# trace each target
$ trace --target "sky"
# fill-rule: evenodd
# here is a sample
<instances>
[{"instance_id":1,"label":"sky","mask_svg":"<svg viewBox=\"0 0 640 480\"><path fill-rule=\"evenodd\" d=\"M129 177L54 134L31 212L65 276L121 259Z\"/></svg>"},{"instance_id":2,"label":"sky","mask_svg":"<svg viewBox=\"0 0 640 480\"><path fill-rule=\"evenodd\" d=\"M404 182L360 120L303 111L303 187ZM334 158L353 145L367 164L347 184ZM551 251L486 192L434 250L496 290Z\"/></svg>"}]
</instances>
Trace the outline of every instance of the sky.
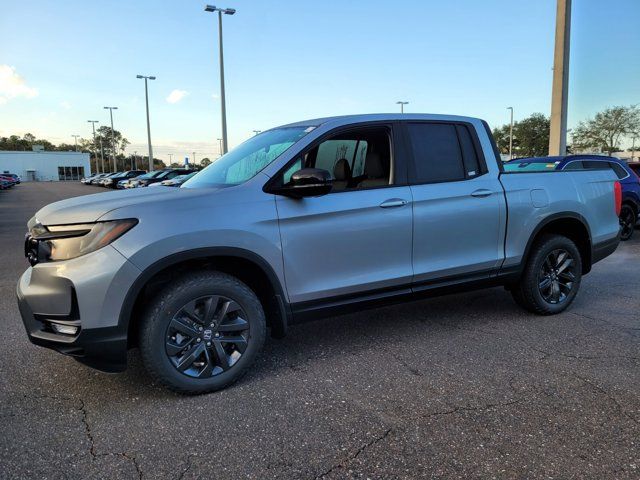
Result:
<instances>
[{"instance_id":1,"label":"sky","mask_svg":"<svg viewBox=\"0 0 640 480\"><path fill-rule=\"evenodd\" d=\"M237 145L258 131L294 121L341 114L397 112L396 100L408 101L405 112L460 114L485 118L493 128L509 122L508 106L513 106L515 121L536 112L550 114L556 0L384 0L326 0L319 2L296 0L232 0L219 6L237 8L237 14L223 17L228 130L230 146ZM168 161L170 152L175 160L196 153L196 160L217 157L221 135L218 57L217 16L204 11L204 0L111 0L107 2L31 0L0 0L0 136L30 133L57 143L73 143L73 134L91 137L91 119L109 126L109 113L103 106L117 106L113 124L131 143L127 153L143 154L147 148L144 84L136 75L155 75L157 79L149 82L149 103L154 156ZM569 96L569 128L609 106L640 104L640 0L573 0Z\"/></svg>"}]
</instances>

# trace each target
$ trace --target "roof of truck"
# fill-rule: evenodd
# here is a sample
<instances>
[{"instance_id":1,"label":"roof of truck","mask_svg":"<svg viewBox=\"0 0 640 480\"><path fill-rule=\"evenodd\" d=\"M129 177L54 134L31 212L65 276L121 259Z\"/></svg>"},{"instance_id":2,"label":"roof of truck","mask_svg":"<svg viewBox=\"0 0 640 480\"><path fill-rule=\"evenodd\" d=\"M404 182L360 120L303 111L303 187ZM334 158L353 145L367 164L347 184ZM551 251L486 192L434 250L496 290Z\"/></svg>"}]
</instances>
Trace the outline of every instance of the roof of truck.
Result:
<instances>
[{"instance_id":1,"label":"roof of truck","mask_svg":"<svg viewBox=\"0 0 640 480\"><path fill-rule=\"evenodd\" d=\"M330 123L337 125L366 122L379 121L419 120L476 122L481 119L463 116L435 114L401 113L377 113L375 114L359 114L327 117L312 119L296 122L280 126L283 127L313 126L318 126Z\"/></svg>"}]
</instances>

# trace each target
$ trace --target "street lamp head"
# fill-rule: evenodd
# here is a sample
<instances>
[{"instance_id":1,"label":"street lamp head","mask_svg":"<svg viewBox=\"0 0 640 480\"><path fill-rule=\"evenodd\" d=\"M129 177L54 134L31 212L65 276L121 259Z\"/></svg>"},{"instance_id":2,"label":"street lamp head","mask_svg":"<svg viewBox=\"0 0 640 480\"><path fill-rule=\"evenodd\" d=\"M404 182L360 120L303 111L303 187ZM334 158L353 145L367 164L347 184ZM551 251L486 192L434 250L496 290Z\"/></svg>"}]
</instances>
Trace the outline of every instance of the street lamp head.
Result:
<instances>
[{"instance_id":1,"label":"street lamp head","mask_svg":"<svg viewBox=\"0 0 640 480\"><path fill-rule=\"evenodd\" d=\"M140 79L145 78L141 75L136 75L137 80L138 79Z\"/></svg>"},{"instance_id":2,"label":"street lamp head","mask_svg":"<svg viewBox=\"0 0 640 480\"><path fill-rule=\"evenodd\" d=\"M232 15L236 13L236 9L230 8L225 8L227 9L217 7L212 5L206 5L205 7L205 11L208 12L220 12L225 14Z\"/></svg>"},{"instance_id":3,"label":"street lamp head","mask_svg":"<svg viewBox=\"0 0 640 480\"><path fill-rule=\"evenodd\" d=\"M106 106L102 108L107 109L112 109L110 110L114 109L118 109L118 107L112 107Z\"/></svg>"},{"instance_id":4,"label":"street lamp head","mask_svg":"<svg viewBox=\"0 0 640 480\"><path fill-rule=\"evenodd\" d=\"M410 103L407 101L397 101L396 104L405 105Z\"/></svg>"},{"instance_id":5,"label":"street lamp head","mask_svg":"<svg viewBox=\"0 0 640 480\"><path fill-rule=\"evenodd\" d=\"M150 80L154 80L157 78L155 76L151 76L147 78Z\"/></svg>"}]
</instances>

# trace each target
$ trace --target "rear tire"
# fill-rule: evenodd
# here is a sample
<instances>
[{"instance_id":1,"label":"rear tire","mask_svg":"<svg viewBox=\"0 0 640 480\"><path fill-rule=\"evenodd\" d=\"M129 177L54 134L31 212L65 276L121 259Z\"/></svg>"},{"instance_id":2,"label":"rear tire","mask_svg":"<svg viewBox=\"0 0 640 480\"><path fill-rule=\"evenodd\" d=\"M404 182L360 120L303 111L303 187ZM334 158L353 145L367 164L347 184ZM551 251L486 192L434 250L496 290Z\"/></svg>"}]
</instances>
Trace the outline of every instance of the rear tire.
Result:
<instances>
[{"instance_id":1,"label":"rear tire","mask_svg":"<svg viewBox=\"0 0 640 480\"><path fill-rule=\"evenodd\" d=\"M201 271L185 275L170 283L156 296L147 309L140 326L140 348L143 362L152 377L173 391L186 394L201 394L226 388L244 375L263 347L266 334L266 323L263 308L254 292L237 278L218 271Z\"/></svg>"},{"instance_id":2,"label":"rear tire","mask_svg":"<svg viewBox=\"0 0 640 480\"><path fill-rule=\"evenodd\" d=\"M626 241L632 238L634 231L637 219L637 213L631 205L627 204L623 204L619 216L621 228L621 240Z\"/></svg>"},{"instance_id":3,"label":"rear tire","mask_svg":"<svg viewBox=\"0 0 640 480\"><path fill-rule=\"evenodd\" d=\"M531 312L541 315L550 315L559 313L566 309L573 301L579 289L582 275L582 265L580 253L576 246L569 238L559 235L543 235L533 246L522 275L519 281L511 290L514 300L522 307Z\"/></svg>"}]
</instances>

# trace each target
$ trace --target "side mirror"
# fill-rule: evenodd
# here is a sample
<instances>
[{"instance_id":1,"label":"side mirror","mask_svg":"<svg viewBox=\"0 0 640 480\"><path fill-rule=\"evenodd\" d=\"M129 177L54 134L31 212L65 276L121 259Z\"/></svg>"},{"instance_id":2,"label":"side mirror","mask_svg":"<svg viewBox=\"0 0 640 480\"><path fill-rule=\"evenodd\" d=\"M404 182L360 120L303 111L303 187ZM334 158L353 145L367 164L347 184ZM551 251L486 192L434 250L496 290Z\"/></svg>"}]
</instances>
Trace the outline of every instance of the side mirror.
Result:
<instances>
[{"instance_id":1,"label":"side mirror","mask_svg":"<svg viewBox=\"0 0 640 480\"><path fill-rule=\"evenodd\" d=\"M286 184L278 187L274 187L269 190L269 193L285 196L298 199L303 197L320 196L324 195L330 192L332 188L332 178L330 173L326 170L313 168L304 168L292 174L290 181Z\"/></svg>"}]
</instances>

